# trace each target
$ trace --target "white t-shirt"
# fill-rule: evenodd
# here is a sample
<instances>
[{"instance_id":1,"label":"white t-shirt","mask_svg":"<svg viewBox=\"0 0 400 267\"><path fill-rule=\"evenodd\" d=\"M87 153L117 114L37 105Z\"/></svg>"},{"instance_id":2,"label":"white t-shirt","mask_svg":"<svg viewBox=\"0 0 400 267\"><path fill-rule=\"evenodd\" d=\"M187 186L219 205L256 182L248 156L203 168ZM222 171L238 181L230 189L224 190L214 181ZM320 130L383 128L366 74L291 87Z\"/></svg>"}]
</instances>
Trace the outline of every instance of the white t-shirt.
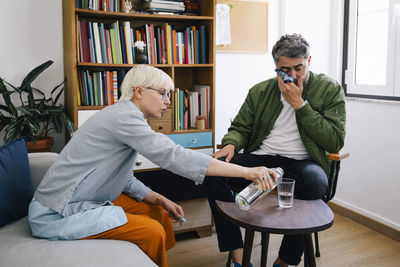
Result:
<instances>
[{"instance_id":1,"label":"white t-shirt","mask_svg":"<svg viewBox=\"0 0 400 267\"><path fill-rule=\"evenodd\" d=\"M295 112L294 108L284 99L281 94L281 101L283 105L283 108L271 130L268 136L267 135L259 147L259 148L250 153L260 155L278 155L299 160L309 159L310 157L301 139L298 129L296 121Z\"/></svg>"}]
</instances>

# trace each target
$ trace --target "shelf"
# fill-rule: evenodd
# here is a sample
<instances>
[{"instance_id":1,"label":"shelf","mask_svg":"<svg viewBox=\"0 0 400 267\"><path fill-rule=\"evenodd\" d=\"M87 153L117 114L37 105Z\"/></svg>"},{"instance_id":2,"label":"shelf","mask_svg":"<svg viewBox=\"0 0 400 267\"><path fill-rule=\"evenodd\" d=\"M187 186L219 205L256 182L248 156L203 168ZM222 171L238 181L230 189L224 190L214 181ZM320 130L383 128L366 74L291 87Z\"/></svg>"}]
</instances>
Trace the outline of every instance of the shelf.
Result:
<instances>
[{"instance_id":1,"label":"shelf","mask_svg":"<svg viewBox=\"0 0 400 267\"><path fill-rule=\"evenodd\" d=\"M82 63L77 63L77 67L80 68L110 68L114 69L121 68L130 68L135 66L139 64L111 64L91 63L84 62ZM179 68L188 68L188 67L192 68L194 67L199 68L210 67L214 67L214 64L149 64L149 65L160 68L172 67Z\"/></svg>"},{"instance_id":2,"label":"shelf","mask_svg":"<svg viewBox=\"0 0 400 267\"><path fill-rule=\"evenodd\" d=\"M139 19L144 20L159 21L163 22L164 21L186 21L184 22L193 21L214 21L214 17L210 16L198 16L176 15L162 15L152 14L134 13L112 12L99 11L84 9L75 9L75 13L81 17L99 19L125 20Z\"/></svg>"}]
</instances>

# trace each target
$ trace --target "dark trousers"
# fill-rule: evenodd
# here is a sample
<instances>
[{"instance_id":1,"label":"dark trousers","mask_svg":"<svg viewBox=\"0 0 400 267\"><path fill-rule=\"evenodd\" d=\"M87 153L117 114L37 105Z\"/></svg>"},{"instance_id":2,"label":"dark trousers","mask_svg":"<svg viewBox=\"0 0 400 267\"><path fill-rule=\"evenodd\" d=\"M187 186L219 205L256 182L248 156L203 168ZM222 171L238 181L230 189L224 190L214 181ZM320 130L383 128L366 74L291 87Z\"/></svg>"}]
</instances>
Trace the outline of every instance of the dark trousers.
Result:
<instances>
[{"instance_id":1,"label":"dark trousers","mask_svg":"<svg viewBox=\"0 0 400 267\"><path fill-rule=\"evenodd\" d=\"M280 167L284 170L284 177L292 178L296 181L295 186L295 197L299 199L310 200L323 198L328 190L328 179L323 169L312 160L296 160L279 156L244 154L235 154L230 162L243 166L251 167L264 166L271 168ZM210 206L214 219L220 251L228 251L240 248L243 248L243 240L239 227L228 220L220 214L216 207L215 200L230 202L234 202L234 198L232 191L240 190L251 182L241 178L217 177L207 176L204 181L207 191ZM304 239L302 235L284 235L279 252L279 257L285 262L290 265L298 265L301 260L301 257L304 251Z\"/></svg>"}]
</instances>

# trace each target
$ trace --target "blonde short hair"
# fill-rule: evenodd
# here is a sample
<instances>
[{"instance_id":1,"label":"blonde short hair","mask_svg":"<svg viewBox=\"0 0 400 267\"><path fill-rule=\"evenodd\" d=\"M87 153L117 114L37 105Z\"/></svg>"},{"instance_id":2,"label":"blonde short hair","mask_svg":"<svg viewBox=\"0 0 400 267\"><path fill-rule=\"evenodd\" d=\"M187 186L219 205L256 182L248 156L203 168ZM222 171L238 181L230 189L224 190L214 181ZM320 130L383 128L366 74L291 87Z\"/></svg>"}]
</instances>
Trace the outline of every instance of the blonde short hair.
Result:
<instances>
[{"instance_id":1,"label":"blonde short hair","mask_svg":"<svg viewBox=\"0 0 400 267\"><path fill-rule=\"evenodd\" d=\"M131 68L125 76L121 86L121 95L120 100L131 100L134 94L134 89L138 86L145 88L164 89L169 91L174 89L174 85L172 80L170 76L163 71L157 68L147 65L142 64Z\"/></svg>"}]
</instances>

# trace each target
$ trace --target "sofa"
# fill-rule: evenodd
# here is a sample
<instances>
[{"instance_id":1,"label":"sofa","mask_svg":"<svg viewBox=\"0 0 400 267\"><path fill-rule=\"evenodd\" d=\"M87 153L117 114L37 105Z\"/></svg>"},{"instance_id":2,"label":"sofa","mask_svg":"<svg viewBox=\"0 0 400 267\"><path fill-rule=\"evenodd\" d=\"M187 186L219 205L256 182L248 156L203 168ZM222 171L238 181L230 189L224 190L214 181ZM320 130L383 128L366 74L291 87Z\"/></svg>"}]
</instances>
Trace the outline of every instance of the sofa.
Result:
<instances>
[{"instance_id":1,"label":"sofa","mask_svg":"<svg viewBox=\"0 0 400 267\"><path fill-rule=\"evenodd\" d=\"M0 228L0 267L7 267L11 266L20 267L26 266L33 267L38 266L42 267L49 266L54 267L97 266L110 266L114 267L121 266L136 266L141 267L152 266L156 266L144 252L134 244L129 242L116 240L83 240L61 241L51 241L44 239L33 238L26 216L15 221L11 222ZM40 153L29 153L28 155L31 181L35 190L45 173L59 155L56 153L42 152Z\"/></svg>"}]
</instances>

